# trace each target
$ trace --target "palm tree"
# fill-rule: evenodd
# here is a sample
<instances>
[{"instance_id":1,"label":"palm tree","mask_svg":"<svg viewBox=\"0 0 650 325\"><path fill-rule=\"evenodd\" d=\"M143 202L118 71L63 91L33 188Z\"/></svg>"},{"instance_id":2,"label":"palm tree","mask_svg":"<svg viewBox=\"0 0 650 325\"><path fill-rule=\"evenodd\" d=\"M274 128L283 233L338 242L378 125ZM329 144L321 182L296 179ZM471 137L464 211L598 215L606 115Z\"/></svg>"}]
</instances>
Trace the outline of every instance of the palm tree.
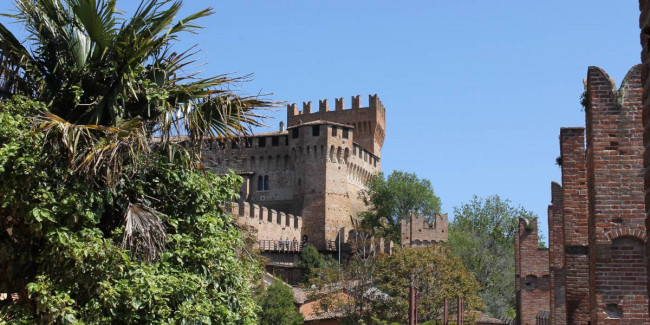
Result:
<instances>
[{"instance_id":1,"label":"palm tree","mask_svg":"<svg viewBox=\"0 0 650 325\"><path fill-rule=\"evenodd\" d=\"M199 166L200 146L204 140L245 135L254 126L260 126L264 117L254 112L258 109L276 104L257 96L245 97L227 89L230 84L247 80L249 76L240 77L221 75L201 78L198 73L186 72L194 62L194 48L181 52L171 50L180 33L193 33L200 28L194 21L212 14L211 8L199 11L175 22L182 1L158 0L143 0L133 16L127 19L116 8L116 0L16 0L16 14L8 15L24 26L28 36L25 44L0 23L0 98L22 96L45 103L48 109L34 116L35 127L46 134L47 145L65 150L71 168L98 184L110 187L118 180L125 165L135 166L140 158L156 151L168 154L171 158L181 156L188 166ZM124 208L125 237L122 246L136 252L145 249L146 260L153 260L164 247L165 231L156 211L141 204L137 198L130 198Z\"/></svg>"},{"instance_id":2,"label":"palm tree","mask_svg":"<svg viewBox=\"0 0 650 325\"><path fill-rule=\"evenodd\" d=\"M212 14L212 9L205 9L174 22L182 1L158 0L143 0L133 16L127 19L117 10L115 0L16 0L17 13L9 16L23 25L28 35L27 45L22 44L4 25L0 24L0 98L21 95L46 103L49 109L38 116L41 129L47 132L49 139L68 150L73 168L91 176L99 176L109 183L115 179L124 163L135 163L135 156L151 151L150 141L154 135L161 140L156 148L185 150L196 159L200 153L197 149L203 140L245 134L254 126L259 126L263 118L254 111L275 104L257 96L245 97L228 90L229 84L247 80L249 76L237 77L222 75L200 78L198 73L185 72L195 62L193 49L178 53L170 49L180 33L186 32L193 33L199 28L194 21ZM177 146L178 134L186 135L184 146Z\"/></svg>"}]
</instances>

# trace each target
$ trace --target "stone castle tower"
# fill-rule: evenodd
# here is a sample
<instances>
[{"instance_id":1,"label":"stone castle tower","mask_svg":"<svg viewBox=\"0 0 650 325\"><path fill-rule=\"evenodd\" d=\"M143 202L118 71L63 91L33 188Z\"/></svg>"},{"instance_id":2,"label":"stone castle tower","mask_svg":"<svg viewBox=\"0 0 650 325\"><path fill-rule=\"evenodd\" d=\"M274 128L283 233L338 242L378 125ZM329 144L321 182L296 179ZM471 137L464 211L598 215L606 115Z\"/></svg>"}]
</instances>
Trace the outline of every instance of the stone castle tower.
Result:
<instances>
[{"instance_id":1,"label":"stone castle tower","mask_svg":"<svg viewBox=\"0 0 650 325\"><path fill-rule=\"evenodd\" d=\"M345 242L350 231L353 218L366 208L359 197L370 177L379 172L381 167L381 151L385 134L385 110L377 95L370 95L368 106L361 107L360 95L352 97L352 108L345 108L343 98L336 99L335 109L331 111L327 100L320 100L318 112L312 112L312 102L303 103L303 110L299 111L296 104L287 105L287 129L281 122L279 131L253 135L246 138L237 138L227 142L214 142L207 147L204 153L209 167L216 173L225 173L230 169L243 176L245 180L240 192L242 201L300 217L302 221L301 238L314 245L320 250L336 250L335 244L339 237ZM267 231L264 235L266 239L280 239L288 235L278 226L276 231Z\"/></svg>"}]
</instances>

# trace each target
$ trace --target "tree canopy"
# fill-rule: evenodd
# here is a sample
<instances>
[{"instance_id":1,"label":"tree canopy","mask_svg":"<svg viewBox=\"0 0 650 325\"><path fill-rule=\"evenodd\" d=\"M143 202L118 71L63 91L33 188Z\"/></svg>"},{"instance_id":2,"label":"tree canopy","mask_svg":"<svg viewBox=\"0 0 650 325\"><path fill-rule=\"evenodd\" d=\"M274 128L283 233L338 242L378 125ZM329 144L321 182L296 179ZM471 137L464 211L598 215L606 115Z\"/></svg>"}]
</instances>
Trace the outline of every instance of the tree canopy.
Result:
<instances>
[{"instance_id":1,"label":"tree canopy","mask_svg":"<svg viewBox=\"0 0 650 325\"><path fill-rule=\"evenodd\" d=\"M370 208L361 214L363 229L370 229L380 236L398 243L400 242L400 221L412 214L430 216L440 211L440 200L435 194L430 181L426 179L419 179L416 174L399 171L393 171L386 179L382 172L371 178L366 189L361 193L364 203Z\"/></svg>"},{"instance_id":2,"label":"tree canopy","mask_svg":"<svg viewBox=\"0 0 650 325\"><path fill-rule=\"evenodd\" d=\"M468 270L474 274L483 288L480 295L485 303L485 311L495 317L514 317L515 298L514 293L514 239L518 226L518 218L531 218L535 215L521 207L513 207L509 200L502 200L497 194L486 198L473 197L471 201L454 208L454 219L450 224L448 244L452 251L459 256Z\"/></svg>"},{"instance_id":3,"label":"tree canopy","mask_svg":"<svg viewBox=\"0 0 650 325\"><path fill-rule=\"evenodd\" d=\"M21 41L0 23L0 292L18 293L18 300L0 300L2 320L17 323L228 323L255 324L257 308L248 287L261 271L256 256L249 251L241 231L220 206L236 197L241 180L237 175L216 176L202 169L199 158L202 141L243 134L260 120L254 109L272 104L256 97L243 97L227 89L229 83L243 79L229 76L200 77L191 71L192 51L176 52L170 50L182 32L195 32L199 27L195 21L212 13L209 8L176 21L181 1L144 0L132 17L126 18L111 0L18 0L13 18L27 31L27 41Z\"/></svg>"},{"instance_id":4,"label":"tree canopy","mask_svg":"<svg viewBox=\"0 0 650 325\"><path fill-rule=\"evenodd\" d=\"M260 316L260 325L298 325L303 323L303 317L297 310L294 296L289 286L278 281L274 281L265 291L260 302L261 309Z\"/></svg>"}]
</instances>

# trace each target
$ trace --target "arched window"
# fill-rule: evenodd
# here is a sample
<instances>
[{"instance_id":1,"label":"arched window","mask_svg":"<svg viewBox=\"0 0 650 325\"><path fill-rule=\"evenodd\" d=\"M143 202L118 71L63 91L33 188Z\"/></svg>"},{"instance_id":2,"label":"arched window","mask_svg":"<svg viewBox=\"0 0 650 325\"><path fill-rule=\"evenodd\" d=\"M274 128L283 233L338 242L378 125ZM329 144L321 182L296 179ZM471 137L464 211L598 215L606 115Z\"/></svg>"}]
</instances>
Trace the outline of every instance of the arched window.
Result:
<instances>
[{"instance_id":1,"label":"arched window","mask_svg":"<svg viewBox=\"0 0 650 325\"><path fill-rule=\"evenodd\" d=\"M269 177L270 176L266 175L264 177L264 190L267 191L269 190Z\"/></svg>"}]
</instances>

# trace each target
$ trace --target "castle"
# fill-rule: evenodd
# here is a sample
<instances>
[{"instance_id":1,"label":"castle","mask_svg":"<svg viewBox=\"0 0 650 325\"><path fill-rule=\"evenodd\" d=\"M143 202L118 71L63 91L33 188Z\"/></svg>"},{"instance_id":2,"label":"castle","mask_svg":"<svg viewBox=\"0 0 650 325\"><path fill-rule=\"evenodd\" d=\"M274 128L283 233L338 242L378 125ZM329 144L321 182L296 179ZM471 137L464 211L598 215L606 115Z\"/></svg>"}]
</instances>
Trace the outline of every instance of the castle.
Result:
<instances>
[{"instance_id":1,"label":"castle","mask_svg":"<svg viewBox=\"0 0 650 325\"><path fill-rule=\"evenodd\" d=\"M290 241L293 249L294 238L303 245L306 241L322 251L336 251L341 241L345 243L354 229L352 225L359 212L367 210L360 196L370 178L381 170L381 151L385 136L386 120L385 109L377 95L369 95L367 106L362 106L360 96L352 96L350 108L346 108L343 97L336 99L332 110L327 99L319 101L317 111L313 110L312 102L304 102L300 111L295 103L287 105L287 126L282 121L277 131L236 138L226 142L213 142L206 147L203 154L207 166L215 173L221 174L232 170L244 178L240 192L241 200L228 207L231 213L238 216L239 223L247 226L255 232L262 248L278 249L278 241ZM438 242L446 238L447 216L437 216L434 227L416 218L421 242L432 236L427 242Z\"/></svg>"}]
</instances>

